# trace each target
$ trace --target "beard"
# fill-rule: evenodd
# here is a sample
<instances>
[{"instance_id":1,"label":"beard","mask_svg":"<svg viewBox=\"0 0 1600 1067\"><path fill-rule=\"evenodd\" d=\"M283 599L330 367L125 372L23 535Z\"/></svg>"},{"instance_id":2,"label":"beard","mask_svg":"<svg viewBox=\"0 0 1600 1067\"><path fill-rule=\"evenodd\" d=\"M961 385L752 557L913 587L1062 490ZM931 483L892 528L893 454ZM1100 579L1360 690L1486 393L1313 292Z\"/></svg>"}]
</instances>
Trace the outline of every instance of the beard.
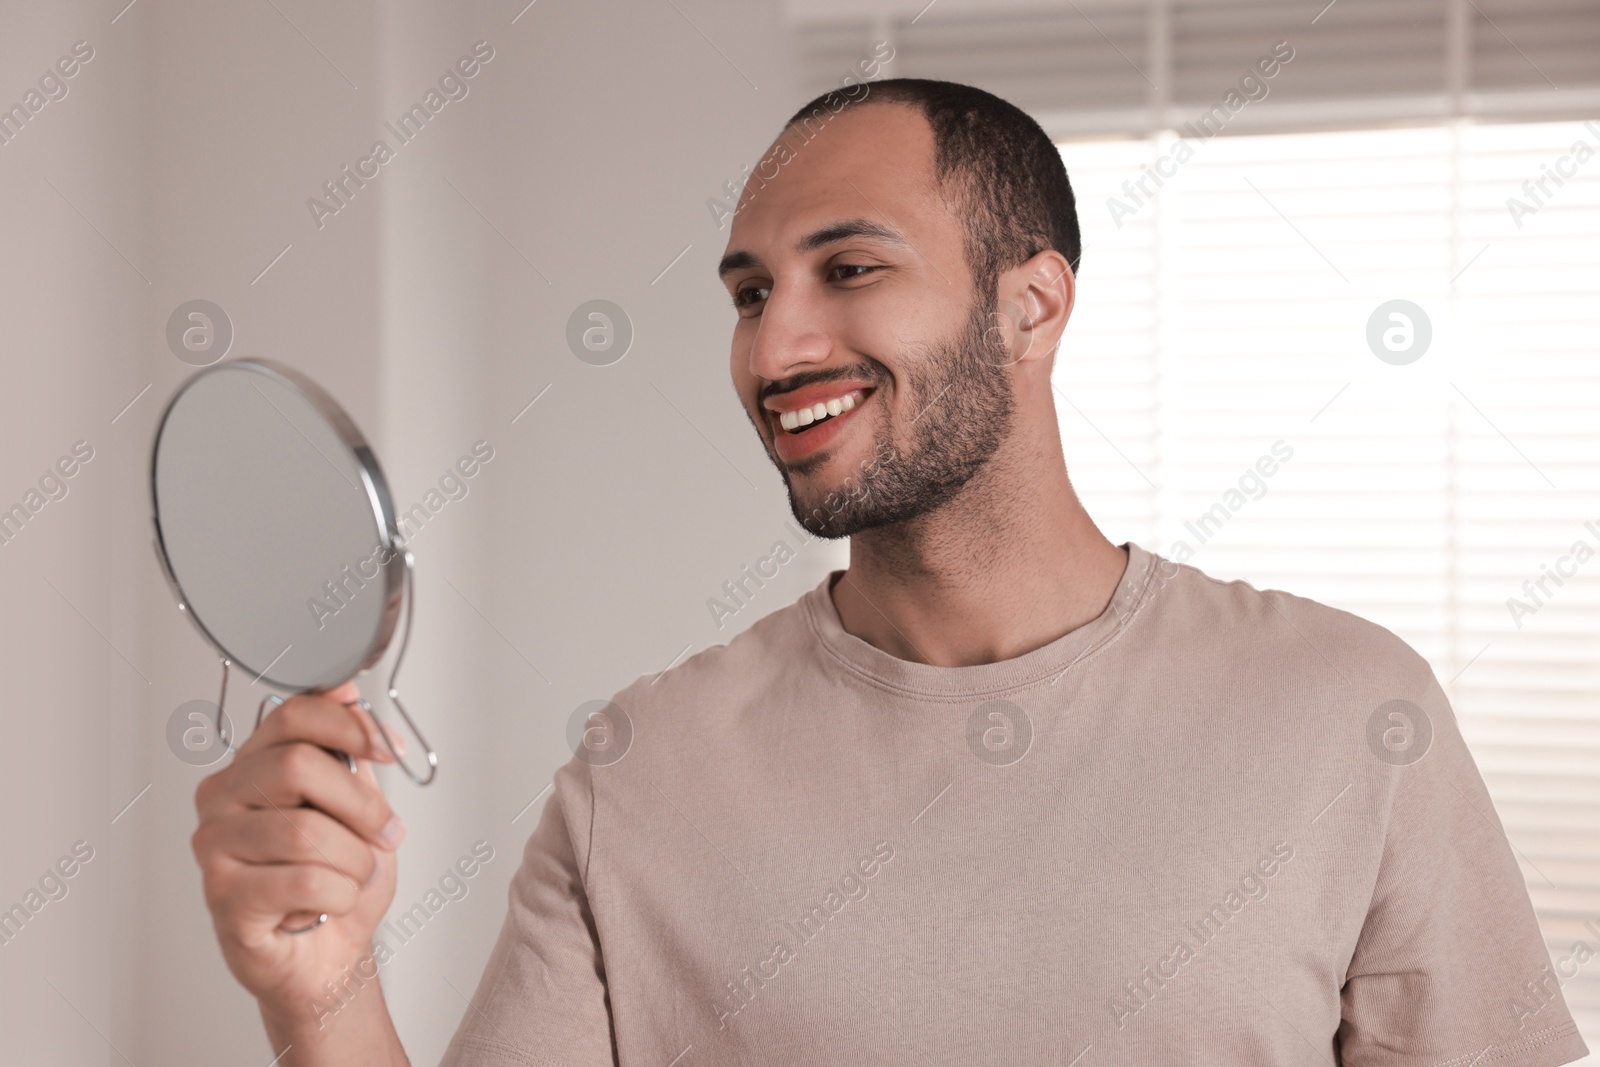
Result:
<instances>
[{"instance_id":1,"label":"beard","mask_svg":"<svg viewBox=\"0 0 1600 1067\"><path fill-rule=\"evenodd\" d=\"M896 419L891 408L885 403L874 439L874 457L861 464L861 474L850 476L819 504L800 501L794 489L793 473L804 473L816 463L780 466L794 517L812 534L829 539L845 538L866 530L902 523L930 513L954 499L991 458L1010 432L1014 408L1005 343L988 328L997 306L993 294L987 300L975 299L966 321L953 339L921 347L925 350L905 372L910 443L903 448L895 442ZM873 375L880 383L887 377L878 363Z\"/></svg>"}]
</instances>

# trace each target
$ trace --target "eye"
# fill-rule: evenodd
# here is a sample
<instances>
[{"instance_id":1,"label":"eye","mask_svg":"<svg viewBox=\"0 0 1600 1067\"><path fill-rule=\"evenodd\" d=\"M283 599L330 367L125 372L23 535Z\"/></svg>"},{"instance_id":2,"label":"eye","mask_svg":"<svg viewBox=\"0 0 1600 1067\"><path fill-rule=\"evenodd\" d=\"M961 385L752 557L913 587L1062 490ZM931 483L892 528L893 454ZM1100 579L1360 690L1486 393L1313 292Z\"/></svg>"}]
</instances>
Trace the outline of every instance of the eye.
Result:
<instances>
[{"instance_id":1,"label":"eye","mask_svg":"<svg viewBox=\"0 0 1600 1067\"><path fill-rule=\"evenodd\" d=\"M732 304L737 309L742 309L752 306L755 299L765 300L770 287L762 285L745 285L737 288L732 295ZM753 298L751 294L760 294L759 298Z\"/></svg>"},{"instance_id":2,"label":"eye","mask_svg":"<svg viewBox=\"0 0 1600 1067\"><path fill-rule=\"evenodd\" d=\"M862 277L871 272L883 269L881 266L856 264L835 264L828 272L830 277L840 281L844 281ZM840 272L848 272L841 276L836 277Z\"/></svg>"}]
</instances>

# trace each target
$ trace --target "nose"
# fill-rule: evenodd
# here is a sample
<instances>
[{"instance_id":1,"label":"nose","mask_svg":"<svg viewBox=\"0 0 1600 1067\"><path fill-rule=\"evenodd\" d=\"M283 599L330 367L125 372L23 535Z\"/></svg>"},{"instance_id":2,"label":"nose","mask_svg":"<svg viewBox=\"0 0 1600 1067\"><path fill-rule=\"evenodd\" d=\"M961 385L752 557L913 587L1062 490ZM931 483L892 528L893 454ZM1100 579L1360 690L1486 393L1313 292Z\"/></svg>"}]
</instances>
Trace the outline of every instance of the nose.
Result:
<instances>
[{"instance_id":1,"label":"nose","mask_svg":"<svg viewBox=\"0 0 1600 1067\"><path fill-rule=\"evenodd\" d=\"M801 288L774 283L762 308L748 358L750 373L768 381L778 381L826 362L832 350L832 342L825 327L826 320L820 305Z\"/></svg>"}]
</instances>

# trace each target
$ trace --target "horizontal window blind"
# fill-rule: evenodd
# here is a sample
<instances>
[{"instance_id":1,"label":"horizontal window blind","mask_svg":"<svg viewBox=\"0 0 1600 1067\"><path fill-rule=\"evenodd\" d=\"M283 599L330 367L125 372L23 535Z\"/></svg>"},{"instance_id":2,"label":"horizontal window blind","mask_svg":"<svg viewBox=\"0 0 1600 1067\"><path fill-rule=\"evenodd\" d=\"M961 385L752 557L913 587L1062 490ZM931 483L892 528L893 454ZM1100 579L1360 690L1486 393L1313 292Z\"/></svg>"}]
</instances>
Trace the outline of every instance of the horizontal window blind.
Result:
<instances>
[{"instance_id":1,"label":"horizontal window blind","mask_svg":"<svg viewBox=\"0 0 1600 1067\"><path fill-rule=\"evenodd\" d=\"M1057 359L1058 408L1070 473L1089 510L1113 540L1133 539L1171 556L1186 542L1195 565L1218 577L1289 590L1365 616L1397 632L1428 658L1455 708L1525 874L1566 997L1591 1048L1600 1050L1600 255L1600 120L1593 123L1491 124L1216 138L1176 165L1174 138L1065 143L1061 149L1077 194L1085 245L1077 307ZM1376 355L1367 324L1376 310L1394 300L1410 301L1432 330L1427 349L1409 364ZM1145 197L1134 183L1164 158L1172 175ZM1274 474L1247 478L1263 455ZM1580 141L1595 155L1578 163Z\"/></svg>"},{"instance_id":2,"label":"horizontal window blind","mask_svg":"<svg viewBox=\"0 0 1600 1067\"><path fill-rule=\"evenodd\" d=\"M974 84L1002 96L1035 115L1054 137L1145 135L1178 127L1221 105L1277 42L1286 42L1294 57L1258 89L1247 85L1241 98L1258 97L1227 115L1228 132L1330 128L1436 120L1463 115L1493 115L1524 120L1588 117L1600 111L1600 5L1590 0L1083 0L1070 4L1019 3L1015 8L952 0L870 5L857 0L807 0L791 4L802 87L809 96L834 87L882 39L896 51L887 75L938 78ZM883 12L875 17L862 14L876 5Z\"/></svg>"}]
</instances>

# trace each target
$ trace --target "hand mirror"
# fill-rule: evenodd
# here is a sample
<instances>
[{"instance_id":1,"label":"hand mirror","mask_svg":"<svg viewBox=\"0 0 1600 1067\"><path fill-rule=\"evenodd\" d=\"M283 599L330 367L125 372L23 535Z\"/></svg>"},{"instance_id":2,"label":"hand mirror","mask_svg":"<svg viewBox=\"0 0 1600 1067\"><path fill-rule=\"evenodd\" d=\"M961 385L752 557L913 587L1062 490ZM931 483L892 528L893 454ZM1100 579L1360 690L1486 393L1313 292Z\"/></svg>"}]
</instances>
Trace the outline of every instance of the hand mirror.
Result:
<instances>
[{"instance_id":1,"label":"hand mirror","mask_svg":"<svg viewBox=\"0 0 1600 1067\"><path fill-rule=\"evenodd\" d=\"M404 604L405 629L387 687L388 696L425 753L428 774L421 778L400 758L386 730L379 729L398 766L419 786L433 781L438 759L407 713L394 686L409 635L412 612L412 557L400 536L388 487L376 458L348 415L317 384L289 368L263 359L222 361L191 376L169 402L155 435L150 465L156 552L182 610L221 656L223 670L216 725L219 740L231 747L222 716L231 665L276 688L294 693L327 691L367 670L384 655ZM268 706L284 700L268 695L257 708L257 727ZM372 705L363 699L356 703L378 724ZM345 753L335 753L355 771L355 761Z\"/></svg>"}]
</instances>

